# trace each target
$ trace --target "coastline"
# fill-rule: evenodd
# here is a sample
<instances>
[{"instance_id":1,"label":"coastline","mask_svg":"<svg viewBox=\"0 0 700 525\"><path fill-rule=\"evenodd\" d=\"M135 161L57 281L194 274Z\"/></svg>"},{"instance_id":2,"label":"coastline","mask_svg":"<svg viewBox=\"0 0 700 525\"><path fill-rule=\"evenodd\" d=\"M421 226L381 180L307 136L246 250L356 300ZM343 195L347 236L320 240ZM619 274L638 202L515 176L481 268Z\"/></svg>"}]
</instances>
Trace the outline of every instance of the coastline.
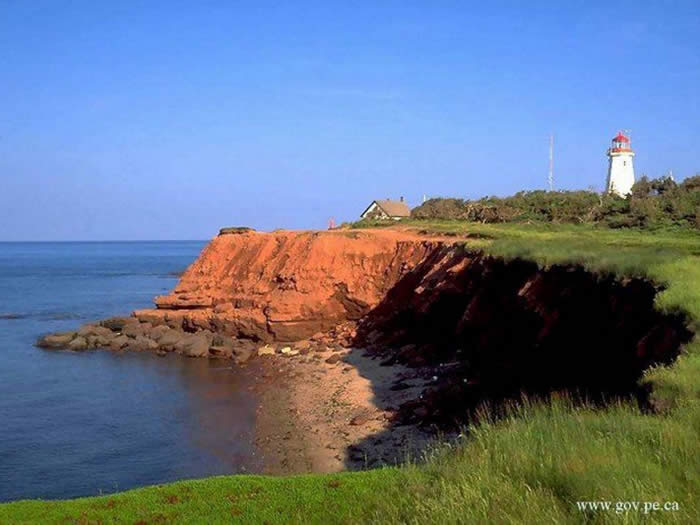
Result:
<instances>
[{"instance_id":1,"label":"coastline","mask_svg":"<svg viewBox=\"0 0 700 525\"><path fill-rule=\"evenodd\" d=\"M189 268L171 294L155 298L156 309L136 310L131 317L106 319L71 332L47 335L38 342L39 346L80 351L107 346L114 351L153 351L162 357L172 352L190 357L224 359L242 366L252 358L263 366L255 388L258 395L256 443L265 458L265 473L333 472L396 464L419 455L435 433L461 425L486 399L505 400L547 391L553 377L555 388L570 388L595 395L628 395L638 392L638 375L654 362L670 362L690 335L683 317L654 310L655 284L641 278L622 280L603 278L577 265L542 267L534 262L497 258L463 248L457 235L449 239L400 231L376 231L236 233L216 237ZM559 349L565 347L589 361L574 367L561 360ZM597 361L608 363L607 374L587 372ZM596 325L599 329L581 334L581 325Z\"/></svg>"},{"instance_id":2,"label":"coastline","mask_svg":"<svg viewBox=\"0 0 700 525\"><path fill-rule=\"evenodd\" d=\"M504 501L512 515L525 521L578 522L580 515L574 502L581 497L597 499L638 494L639 499L677 501L681 508L670 519L690 522L697 513L694 479L685 474L694 471L698 455L694 429L690 422L697 419L697 407L689 402L697 398L697 339L684 343L682 355L669 366L655 366L638 379L640 387L647 387L652 405L641 410L637 400L626 398L604 406L577 403L557 388L549 398L531 399L507 412L508 417L485 418L468 426L469 438L442 454L430 455L426 464L329 474L290 476L221 476L150 486L110 496L59 501L22 501L0 506L0 515L8 521L41 515L47 523L73 520L191 522L193 517L215 521L223 516L268 523L321 522L404 521L408 518L428 522L489 522L503 515ZM571 230L515 226L469 225L468 234L492 237L486 254L511 261L517 255L547 271L554 269L572 270L572 259L597 277L596 286L612 276L622 289L666 283L663 287L650 289L658 294L648 315L687 311L689 327L696 329L700 303L697 299L698 271L696 241L685 235L606 232L580 227L573 238ZM260 356L252 360L280 374L288 357L281 353L273 358ZM288 411L295 397L289 393L293 379L280 385ZM668 258L659 254L659 247L674 251L680 258L670 267ZM521 491L538 478L550 482L537 490ZM550 297L572 296L570 287L558 287ZM600 330L602 325L580 323L589 334ZM636 261L644 261L644 276L651 282L641 281ZM650 337L643 337L637 350L649 347ZM569 345L560 347L571 357L590 355L572 353ZM616 303L639 307L639 300ZM461 233L467 228L455 223L454 230ZM492 319L478 316L489 328ZM300 365L300 377L311 377ZM407 358L415 354L403 348Z\"/></svg>"},{"instance_id":3,"label":"coastline","mask_svg":"<svg viewBox=\"0 0 700 525\"><path fill-rule=\"evenodd\" d=\"M259 398L256 446L264 453L265 474L329 473L397 464L415 456L435 437L433 433L414 424L396 425L397 408L405 402L418 398L426 383L417 372L400 365L382 366L381 359L369 356L361 349L322 348L306 355L286 357L282 354L258 357L264 371L256 387ZM393 388L397 381L402 381L400 389Z\"/></svg>"}]
</instances>

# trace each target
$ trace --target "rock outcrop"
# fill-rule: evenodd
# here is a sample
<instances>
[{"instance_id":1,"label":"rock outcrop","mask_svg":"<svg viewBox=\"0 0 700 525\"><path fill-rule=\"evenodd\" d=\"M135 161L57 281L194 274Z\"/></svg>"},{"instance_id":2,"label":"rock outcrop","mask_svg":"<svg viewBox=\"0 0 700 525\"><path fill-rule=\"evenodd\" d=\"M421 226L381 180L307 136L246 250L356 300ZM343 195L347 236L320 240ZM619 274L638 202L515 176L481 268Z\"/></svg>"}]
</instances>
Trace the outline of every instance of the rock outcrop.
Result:
<instances>
[{"instance_id":1,"label":"rock outcrop","mask_svg":"<svg viewBox=\"0 0 700 525\"><path fill-rule=\"evenodd\" d=\"M84 325L77 331L45 335L36 342L37 346L49 349L66 349L74 351L82 351L98 348L108 348L113 351L148 352L157 352L160 356L171 352L190 357L202 357L231 359L237 364L245 363L252 355L255 346L250 340L239 340L205 330L194 333L190 333L164 325L154 326L148 322L142 322L135 317L118 317Z\"/></svg>"},{"instance_id":2,"label":"rock outcrop","mask_svg":"<svg viewBox=\"0 0 700 525\"><path fill-rule=\"evenodd\" d=\"M414 268L445 250L450 241L421 238L415 235L393 231L352 231L306 232L280 231L272 233L260 233L242 230L235 235L221 235L213 239L200 256L187 270L171 294L155 298L156 309L135 311L134 316L153 325L163 324L188 331L206 330L256 341L297 341L328 330L345 321L359 319L379 303L393 286Z\"/></svg>"}]
</instances>

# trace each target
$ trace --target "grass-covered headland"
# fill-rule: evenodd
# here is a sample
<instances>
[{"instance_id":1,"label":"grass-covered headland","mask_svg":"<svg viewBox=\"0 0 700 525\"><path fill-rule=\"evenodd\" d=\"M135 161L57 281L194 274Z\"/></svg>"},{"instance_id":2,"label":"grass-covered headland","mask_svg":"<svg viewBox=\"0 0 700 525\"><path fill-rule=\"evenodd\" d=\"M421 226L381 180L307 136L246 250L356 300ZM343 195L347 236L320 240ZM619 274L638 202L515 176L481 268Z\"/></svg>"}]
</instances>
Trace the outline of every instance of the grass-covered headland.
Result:
<instances>
[{"instance_id":1,"label":"grass-covered headland","mask_svg":"<svg viewBox=\"0 0 700 525\"><path fill-rule=\"evenodd\" d=\"M437 447L426 459L401 466L344 474L282 477L228 476L149 487L112 495L64 501L23 501L0 505L0 523L149 523L172 522L195 523L385 523L700 523L700 342L697 338L687 344L673 366L648 369L642 381L650 386L658 413L643 413L632 400L598 408L573 403L564 395L553 395L549 402L524 402L496 421L485 413L479 422L468 428L461 442ZM466 246L498 256L528 258L544 266L559 263L581 263L591 270L626 276L645 276L667 286L657 297L657 309L685 312L697 332L700 315L700 234L691 228L645 231L578 225L535 223L484 224L454 220L413 220L401 224L419 229L470 236ZM579 502L608 502L609 510L581 510Z\"/></svg>"}]
</instances>

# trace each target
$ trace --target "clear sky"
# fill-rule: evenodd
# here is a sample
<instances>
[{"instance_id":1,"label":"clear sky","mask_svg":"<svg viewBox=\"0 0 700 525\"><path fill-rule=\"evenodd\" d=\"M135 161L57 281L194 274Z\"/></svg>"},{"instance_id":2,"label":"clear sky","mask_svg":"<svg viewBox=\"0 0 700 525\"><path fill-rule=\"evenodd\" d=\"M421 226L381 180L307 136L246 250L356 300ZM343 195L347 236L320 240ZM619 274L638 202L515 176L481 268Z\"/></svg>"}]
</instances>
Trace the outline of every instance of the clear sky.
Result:
<instances>
[{"instance_id":1,"label":"clear sky","mask_svg":"<svg viewBox=\"0 0 700 525\"><path fill-rule=\"evenodd\" d=\"M355 219L372 199L404 196L414 206L424 195L478 198L546 186L549 132L555 134L555 180L557 188L603 188L606 171L605 151L618 128L631 129L637 174L661 175L671 168L678 179L700 172L700 1L661 1L453 2L433 1L302 2L228 1L48 1L0 0L0 240L202 239L213 236L221 226L248 225L260 229L325 227L330 216L338 222Z\"/></svg>"}]
</instances>

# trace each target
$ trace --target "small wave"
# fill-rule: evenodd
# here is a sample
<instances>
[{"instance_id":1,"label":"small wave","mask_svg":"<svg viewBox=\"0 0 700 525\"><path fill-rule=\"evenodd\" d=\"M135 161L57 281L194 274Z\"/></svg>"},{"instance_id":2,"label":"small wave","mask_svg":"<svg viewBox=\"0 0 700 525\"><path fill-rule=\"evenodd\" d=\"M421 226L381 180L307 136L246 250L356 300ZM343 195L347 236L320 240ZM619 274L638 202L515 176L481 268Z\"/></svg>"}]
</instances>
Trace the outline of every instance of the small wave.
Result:
<instances>
[{"instance_id":1,"label":"small wave","mask_svg":"<svg viewBox=\"0 0 700 525\"><path fill-rule=\"evenodd\" d=\"M77 320L84 319L84 316L79 314L67 312L42 312L38 313L0 313L0 320L11 320L36 319L45 321L48 320Z\"/></svg>"},{"instance_id":2,"label":"small wave","mask_svg":"<svg viewBox=\"0 0 700 525\"><path fill-rule=\"evenodd\" d=\"M158 276L162 278L181 278L184 273L184 271L173 271L163 274L159 274Z\"/></svg>"},{"instance_id":3,"label":"small wave","mask_svg":"<svg viewBox=\"0 0 700 525\"><path fill-rule=\"evenodd\" d=\"M55 313L46 313L38 315L38 318L42 320L77 320L84 319L84 316L75 313L65 312L59 312Z\"/></svg>"},{"instance_id":4,"label":"small wave","mask_svg":"<svg viewBox=\"0 0 700 525\"><path fill-rule=\"evenodd\" d=\"M26 315L28 314L10 313L2 313L4 314L0 314L0 320L16 320L25 319L30 316Z\"/></svg>"},{"instance_id":5,"label":"small wave","mask_svg":"<svg viewBox=\"0 0 700 525\"><path fill-rule=\"evenodd\" d=\"M111 279L112 278L139 277L146 277L169 278L169 279L176 278L180 278L184 273L184 271L175 271L171 272L164 273L160 272L105 272L95 275L98 277Z\"/></svg>"}]
</instances>

